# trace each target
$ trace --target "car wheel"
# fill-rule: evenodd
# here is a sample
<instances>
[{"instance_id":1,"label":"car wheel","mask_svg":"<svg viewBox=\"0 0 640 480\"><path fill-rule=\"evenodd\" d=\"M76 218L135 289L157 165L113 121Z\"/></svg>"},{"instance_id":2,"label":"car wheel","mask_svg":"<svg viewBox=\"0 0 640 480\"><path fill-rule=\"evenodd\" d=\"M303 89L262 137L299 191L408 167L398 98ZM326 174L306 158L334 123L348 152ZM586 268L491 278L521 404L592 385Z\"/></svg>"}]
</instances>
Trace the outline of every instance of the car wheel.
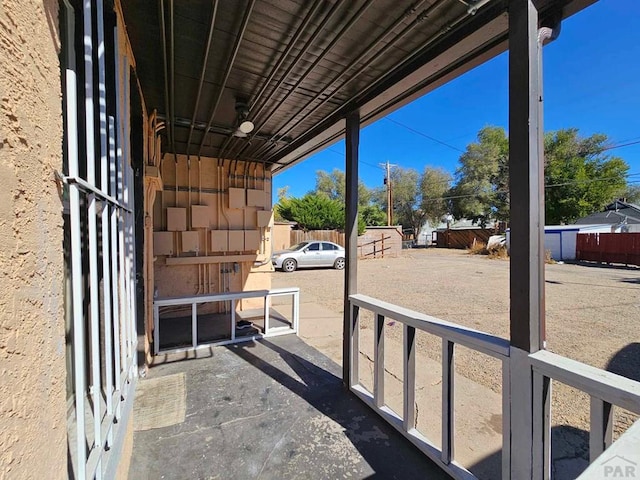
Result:
<instances>
[{"instance_id":1,"label":"car wheel","mask_svg":"<svg viewBox=\"0 0 640 480\"><path fill-rule=\"evenodd\" d=\"M297 268L297 264L295 260L293 259L287 259L283 261L282 266L282 270L285 272L292 272L296 270Z\"/></svg>"},{"instance_id":2,"label":"car wheel","mask_svg":"<svg viewBox=\"0 0 640 480\"><path fill-rule=\"evenodd\" d=\"M345 259L343 258L339 258L335 261L334 266L334 268L340 270L344 269L345 267Z\"/></svg>"}]
</instances>

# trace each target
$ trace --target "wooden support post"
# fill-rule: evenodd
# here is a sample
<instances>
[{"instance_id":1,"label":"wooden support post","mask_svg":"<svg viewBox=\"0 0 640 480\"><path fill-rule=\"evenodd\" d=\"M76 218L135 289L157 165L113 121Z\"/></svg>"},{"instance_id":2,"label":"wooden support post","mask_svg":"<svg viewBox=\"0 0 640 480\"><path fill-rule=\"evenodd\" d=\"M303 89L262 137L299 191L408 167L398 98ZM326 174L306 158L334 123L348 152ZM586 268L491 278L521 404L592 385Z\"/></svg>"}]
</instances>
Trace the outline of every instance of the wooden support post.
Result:
<instances>
[{"instance_id":1,"label":"wooden support post","mask_svg":"<svg viewBox=\"0 0 640 480\"><path fill-rule=\"evenodd\" d=\"M510 259L510 337L511 345L509 390L510 410L517 405L518 415L510 414L510 431L505 433L505 438L510 440L510 478L531 478L544 467L545 445L534 446L534 442L545 442L545 425L533 425L545 418L548 404L543 381L534 383L528 354L543 348L544 338L544 191L542 109L542 94L538 32L538 13L533 0L509 0L509 151L511 246Z\"/></svg>"},{"instance_id":2,"label":"wooden support post","mask_svg":"<svg viewBox=\"0 0 640 480\"><path fill-rule=\"evenodd\" d=\"M345 271L344 294L343 345L343 383L349 389L350 369L352 363L350 347L351 343L351 310L349 302L349 296L356 293L357 289L357 238L358 230L357 219L358 197L358 167L360 120L359 112L353 112L346 116L346 203L345 226L345 256L346 262ZM353 355L357 357L358 352L354 350Z\"/></svg>"}]
</instances>

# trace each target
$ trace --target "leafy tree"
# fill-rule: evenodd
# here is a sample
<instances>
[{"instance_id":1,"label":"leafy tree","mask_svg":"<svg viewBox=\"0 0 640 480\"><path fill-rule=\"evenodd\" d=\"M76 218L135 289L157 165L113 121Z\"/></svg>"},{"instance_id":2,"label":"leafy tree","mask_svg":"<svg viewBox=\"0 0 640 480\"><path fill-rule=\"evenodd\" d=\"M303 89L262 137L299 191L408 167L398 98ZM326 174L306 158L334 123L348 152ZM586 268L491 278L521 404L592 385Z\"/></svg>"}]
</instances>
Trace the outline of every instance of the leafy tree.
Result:
<instances>
[{"instance_id":1,"label":"leafy tree","mask_svg":"<svg viewBox=\"0 0 640 480\"><path fill-rule=\"evenodd\" d=\"M604 152L606 148L607 137L599 133L586 138L579 137L577 129L567 129L548 133L545 137L545 212L547 224L570 223L579 218L600 210L606 205L623 194L627 187L626 178L629 166L622 158L607 156Z\"/></svg>"},{"instance_id":2,"label":"leafy tree","mask_svg":"<svg viewBox=\"0 0 640 480\"><path fill-rule=\"evenodd\" d=\"M382 210L380 206L376 204L377 205L370 205L364 206L359 208L359 214L365 226L383 226L387 224L387 217L386 212Z\"/></svg>"},{"instance_id":3,"label":"leafy tree","mask_svg":"<svg viewBox=\"0 0 640 480\"><path fill-rule=\"evenodd\" d=\"M309 193L301 198L287 198L285 202L279 202L276 207L280 215L286 220L297 222L300 228L307 230L314 230L344 228L345 214L344 209L344 205L337 200L333 200L321 195Z\"/></svg>"},{"instance_id":4,"label":"leafy tree","mask_svg":"<svg viewBox=\"0 0 640 480\"><path fill-rule=\"evenodd\" d=\"M452 205L452 213L457 218L468 218L484 226L490 219L507 220L509 215L508 176L508 137L502 127L487 126L480 130L477 137L478 141L467 146L466 150L460 158L460 166L456 171L457 184L451 189Z\"/></svg>"},{"instance_id":5,"label":"leafy tree","mask_svg":"<svg viewBox=\"0 0 640 480\"><path fill-rule=\"evenodd\" d=\"M285 220L296 222L301 229L306 230L316 230L335 229L344 230L345 226L345 205L337 200L330 199L325 196L312 193L309 193L301 198L283 198L276 206L276 210L279 216ZM360 215L358 218L358 233L362 234L366 227L363 219Z\"/></svg>"},{"instance_id":6,"label":"leafy tree","mask_svg":"<svg viewBox=\"0 0 640 480\"><path fill-rule=\"evenodd\" d=\"M321 170L316 171L316 187L313 193L326 196L331 199L340 201L344 204L346 201L346 177L345 172L336 168L331 173ZM358 185L358 194L359 200L358 202L360 206L365 206L370 204L372 196L371 190L367 188L361 180Z\"/></svg>"},{"instance_id":7,"label":"leafy tree","mask_svg":"<svg viewBox=\"0 0 640 480\"><path fill-rule=\"evenodd\" d=\"M628 185L626 190L622 197L625 198L628 203L632 203L640 206L640 185Z\"/></svg>"},{"instance_id":8,"label":"leafy tree","mask_svg":"<svg viewBox=\"0 0 640 480\"><path fill-rule=\"evenodd\" d=\"M443 199L449 189L451 177L446 171L440 168L426 167L421 175L414 169L407 169L399 167L393 167L390 172L393 210L393 223L402 225L405 229L411 229L416 239L424 223L428 220L434 223L439 223L441 219L448 211L449 207L447 201ZM386 194L386 189L377 189L374 194L374 201L386 210L387 199Z\"/></svg>"},{"instance_id":9,"label":"leafy tree","mask_svg":"<svg viewBox=\"0 0 640 480\"><path fill-rule=\"evenodd\" d=\"M449 172L441 168L426 167L420 179L419 187L421 198L421 207L425 213L425 217L431 225L435 225L439 224L444 216L448 213L450 208L449 203L445 198L449 191L452 178Z\"/></svg>"},{"instance_id":10,"label":"leafy tree","mask_svg":"<svg viewBox=\"0 0 640 480\"><path fill-rule=\"evenodd\" d=\"M277 189L277 193L278 201L274 209L274 217L276 221L282 221L286 220L281 215L279 206L284 206L286 209L286 205L289 199L288 194L289 186L285 186Z\"/></svg>"},{"instance_id":11,"label":"leafy tree","mask_svg":"<svg viewBox=\"0 0 640 480\"><path fill-rule=\"evenodd\" d=\"M390 174L391 190L393 214L393 223L402 225L405 228L410 228L416 236L425 220L424 212L419 209L420 203L418 183L420 179L419 173L415 169L398 167L392 167Z\"/></svg>"},{"instance_id":12,"label":"leafy tree","mask_svg":"<svg viewBox=\"0 0 640 480\"><path fill-rule=\"evenodd\" d=\"M579 137L577 128L546 133L544 142L545 156L545 196L546 224L568 223L598 210L625 192L628 165L622 159L605 155L607 136L598 134L585 138ZM491 219L508 221L509 215L508 170L508 138L503 128L488 126L480 130L477 142L470 144L460 159L460 166L456 171L457 184L450 191L453 215L458 218L468 217L484 226Z\"/></svg>"}]
</instances>

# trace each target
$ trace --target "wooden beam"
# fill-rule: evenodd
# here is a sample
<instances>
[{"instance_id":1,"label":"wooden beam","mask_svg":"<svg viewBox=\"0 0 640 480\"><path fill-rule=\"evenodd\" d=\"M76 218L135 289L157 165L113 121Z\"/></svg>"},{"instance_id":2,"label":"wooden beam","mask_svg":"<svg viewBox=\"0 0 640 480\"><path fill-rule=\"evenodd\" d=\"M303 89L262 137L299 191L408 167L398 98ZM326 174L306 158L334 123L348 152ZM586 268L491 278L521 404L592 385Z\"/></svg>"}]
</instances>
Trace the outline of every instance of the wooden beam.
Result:
<instances>
[{"instance_id":1,"label":"wooden beam","mask_svg":"<svg viewBox=\"0 0 640 480\"><path fill-rule=\"evenodd\" d=\"M357 219L358 197L358 168L359 146L360 120L359 112L355 111L347 115L346 120L346 200L345 227L345 252L346 262L345 271L344 294L343 348L343 383L349 388L351 357L351 326L349 296L357 292L357 244L358 228ZM357 356L358 352L354 350L353 355Z\"/></svg>"},{"instance_id":2,"label":"wooden beam","mask_svg":"<svg viewBox=\"0 0 640 480\"><path fill-rule=\"evenodd\" d=\"M529 352L534 352L543 347L545 306L544 301L544 176L542 110L542 88L540 80L538 42L538 13L532 0L511 0L509 6L509 151L511 249L510 254L510 325L511 345Z\"/></svg>"}]
</instances>

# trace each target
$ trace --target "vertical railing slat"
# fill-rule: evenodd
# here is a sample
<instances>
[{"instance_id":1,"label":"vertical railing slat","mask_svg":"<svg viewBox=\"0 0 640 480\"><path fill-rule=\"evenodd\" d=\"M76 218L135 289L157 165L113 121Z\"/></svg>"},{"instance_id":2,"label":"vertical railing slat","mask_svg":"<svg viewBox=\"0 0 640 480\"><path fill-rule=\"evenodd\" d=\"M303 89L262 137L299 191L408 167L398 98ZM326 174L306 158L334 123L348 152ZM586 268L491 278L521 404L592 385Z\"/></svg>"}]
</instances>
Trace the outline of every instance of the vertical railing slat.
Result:
<instances>
[{"instance_id":1,"label":"vertical railing slat","mask_svg":"<svg viewBox=\"0 0 640 480\"><path fill-rule=\"evenodd\" d=\"M533 423L532 462L533 478L539 478L545 480L550 479L551 473L550 455L551 455L550 405L551 397L551 379L534 371L533 376L532 396L533 404Z\"/></svg>"},{"instance_id":2,"label":"vertical railing slat","mask_svg":"<svg viewBox=\"0 0 640 480\"><path fill-rule=\"evenodd\" d=\"M509 394L510 390L510 379L511 375L510 368L510 359L507 357L502 360L502 447L502 479L507 480L511 477L511 434L510 430L511 426L511 411L510 407L511 403Z\"/></svg>"},{"instance_id":3,"label":"vertical railing slat","mask_svg":"<svg viewBox=\"0 0 640 480\"><path fill-rule=\"evenodd\" d=\"M415 410L415 368L416 358L415 343L416 329L408 325L404 324L404 333L403 337L404 341L403 356L404 375L403 404L403 426L405 431L409 431L415 427L415 421L416 417Z\"/></svg>"},{"instance_id":4,"label":"vertical railing slat","mask_svg":"<svg viewBox=\"0 0 640 480\"><path fill-rule=\"evenodd\" d=\"M374 400L376 407L381 408L384 404L384 385L385 363L385 346L384 327L385 317L382 315L374 313L375 328L374 353Z\"/></svg>"},{"instance_id":5,"label":"vertical railing slat","mask_svg":"<svg viewBox=\"0 0 640 480\"><path fill-rule=\"evenodd\" d=\"M590 429L589 444L590 462L593 462L607 448L611 445L613 436L613 409L612 404L592 396L590 400Z\"/></svg>"},{"instance_id":6,"label":"vertical railing slat","mask_svg":"<svg viewBox=\"0 0 640 480\"><path fill-rule=\"evenodd\" d=\"M453 460L454 456L454 343L444 338L442 340L442 451L441 458L444 464L448 464Z\"/></svg>"},{"instance_id":7,"label":"vertical railing slat","mask_svg":"<svg viewBox=\"0 0 640 480\"><path fill-rule=\"evenodd\" d=\"M268 335L269 331L270 310L270 306L271 300L269 294L265 295L264 304L264 336Z\"/></svg>"},{"instance_id":8,"label":"vertical railing slat","mask_svg":"<svg viewBox=\"0 0 640 480\"><path fill-rule=\"evenodd\" d=\"M349 387L359 383L359 366L360 344L360 331L359 306L349 303L350 307L350 358Z\"/></svg>"},{"instance_id":9,"label":"vertical railing slat","mask_svg":"<svg viewBox=\"0 0 640 480\"><path fill-rule=\"evenodd\" d=\"M197 321L198 317L197 312L197 304L198 303L194 302L191 304L192 310L192 348L196 348L198 344L198 330Z\"/></svg>"}]
</instances>

